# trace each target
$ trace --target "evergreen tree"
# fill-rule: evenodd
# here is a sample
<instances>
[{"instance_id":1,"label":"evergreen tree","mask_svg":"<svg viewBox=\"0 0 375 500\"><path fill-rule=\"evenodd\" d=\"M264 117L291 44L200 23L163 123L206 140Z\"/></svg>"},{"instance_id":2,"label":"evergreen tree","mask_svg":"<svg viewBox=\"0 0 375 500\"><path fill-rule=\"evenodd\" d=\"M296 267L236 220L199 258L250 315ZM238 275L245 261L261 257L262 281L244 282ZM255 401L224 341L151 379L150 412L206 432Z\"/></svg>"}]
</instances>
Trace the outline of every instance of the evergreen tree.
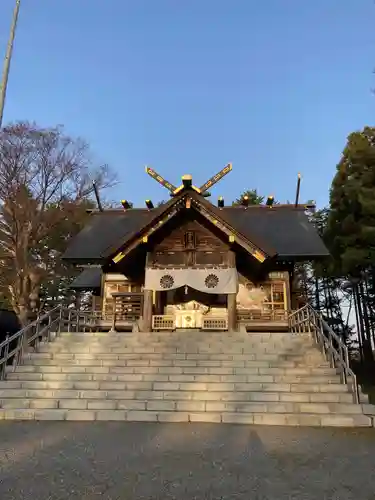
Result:
<instances>
[{"instance_id":1,"label":"evergreen tree","mask_svg":"<svg viewBox=\"0 0 375 500\"><path fill-rule=\"evenodd\" d=\"M234 206L242 204L244 197L247 196L249 205L259 205L263 203L265 198L265 197L258 194L257 189L253 189L251 190L246 190L241 194L239 198L235 200L232 204Z\"/></svg>"},{"instance_id":2,"label":"evergreen tree","mask_svg":"<svg viewBox=\"0 0 375 500\"><path fill-rule=\"evenodd\" d=\"M324 235L326 243L333 257L334 273L348 279L355 308L358 336L365 360L369 363L373 362L372 342L374 337L375 314L374 316L375 249L375 128L367 127L361 131L350 134L347 143L337 167L337 171L332 183L330 194L330 210L327 219L327 225Z\"/></svg>"}]
</instances>

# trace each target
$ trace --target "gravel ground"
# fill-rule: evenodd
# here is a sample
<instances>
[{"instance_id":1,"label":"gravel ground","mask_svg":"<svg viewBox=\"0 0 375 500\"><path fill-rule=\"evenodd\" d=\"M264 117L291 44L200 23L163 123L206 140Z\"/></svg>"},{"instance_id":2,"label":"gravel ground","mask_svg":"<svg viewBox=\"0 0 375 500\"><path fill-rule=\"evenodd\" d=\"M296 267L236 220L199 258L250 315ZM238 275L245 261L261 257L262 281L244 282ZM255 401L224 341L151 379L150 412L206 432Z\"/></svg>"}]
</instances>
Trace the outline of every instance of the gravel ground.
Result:
<instances>
[{"instance_id":1,"label":"gravel ground","mask_svg":"<svg viewBox=\"0 0 375 500\"><path fill-rule=\"evenodd\" d=\"M53 422L0 422L0 500L32 499L37 500L91 500L99 498L109 500L173 499L184 500L237 500L281 500L285 499L312 500L375 500L375 429L335 429L293 428L204 424L162 424L102 422L95 423Z\"/></svg>"}]
</instances>

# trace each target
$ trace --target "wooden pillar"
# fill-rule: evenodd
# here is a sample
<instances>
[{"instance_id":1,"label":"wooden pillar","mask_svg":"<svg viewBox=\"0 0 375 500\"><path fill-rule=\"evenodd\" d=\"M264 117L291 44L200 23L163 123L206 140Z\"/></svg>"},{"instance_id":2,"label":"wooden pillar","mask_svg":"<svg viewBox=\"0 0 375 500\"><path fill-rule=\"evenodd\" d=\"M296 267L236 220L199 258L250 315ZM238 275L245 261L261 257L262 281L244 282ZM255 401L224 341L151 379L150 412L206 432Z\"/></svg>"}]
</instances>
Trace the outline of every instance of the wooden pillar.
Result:
<instances>
[{"instance_id":1,"label":"wooden pillar","mask_svg":"<svg viewBox=\"0 0 375 500\"><path fill-rule=\"evenodd\" d=\"M236 303L237 293L232 293L227 295L228 322L228 331L237 331L237 308ZM228 253L228 265L232 268L236 268L236 255L234 251L230 250Z\"/></svg>"},{"instance_id":2,"label":"wooden pillar","mask_svg":"<svg viewBox=\"0 0 375 500\"><path fill-rule=\"evenodd\" d=\"M231 331L236 331L237 329L237 315L236 300L237 294L235 293L230 293L232 294L228 294L227 298L228 318L228 330Z\"/></svg>"},{"instance_id":3,"label":"wooden pillar","mask_svg":"<svg viewBox=\"0 0 375 500\"><path fill-rule=\"evenodd\" d=\"M231 267L235 268L236 266L236 256L235 252L231 251L228 251L228 257L227 255L228 262L228 266Z\"/></svg>"},{"instance_id":4,"label":"wooden pillar","mask_svg":"<svg viewBox=\"0 0 375 500\"><path fill-rule=\"evenodd\" d=\"M143 311L142 319L143 317L142 326L142 331L147 332L151 331L152 325L152 320L153 298L153 291L151 290L144 290Z\"/></svg>"},{"instance_id":5,"label":"wooden pillar","mask_svg":"<svg viewBox=\"0 0 375 500\"><path fill-rule=\"evenodd\" d=\"M286 271L284 274L285 286L285 290L286 298L285 296L286 308L289 313L290 312L292 308L291 303L291 296L290 275L289 271Z\"/></svg>"},{"instance_id":6,"label":"wooden pillar","mask_svg":"<svg viewBox=\"0 0 375 500\"><path fill-rule=\"evenodd\" d=\"M116 295L112 295L113 301L113 306L112 313L113 311L112 321L112 326L110 331L112 332L116 332L116 319L117 307L116 299L117 299Z\"/></svg>"},{"instance_id":7,"label":"wooden pillar","mask_svg":"<svg viewBox=\"0 0 375 500\"><path fill-rule=\"evenodd\" d=\"M294 286L295 282L294 265L291 270L289 272L289 280L290 300L290 306L291 310L299 309L298 308L296 291Z\"/></svg>"}]
</instances>

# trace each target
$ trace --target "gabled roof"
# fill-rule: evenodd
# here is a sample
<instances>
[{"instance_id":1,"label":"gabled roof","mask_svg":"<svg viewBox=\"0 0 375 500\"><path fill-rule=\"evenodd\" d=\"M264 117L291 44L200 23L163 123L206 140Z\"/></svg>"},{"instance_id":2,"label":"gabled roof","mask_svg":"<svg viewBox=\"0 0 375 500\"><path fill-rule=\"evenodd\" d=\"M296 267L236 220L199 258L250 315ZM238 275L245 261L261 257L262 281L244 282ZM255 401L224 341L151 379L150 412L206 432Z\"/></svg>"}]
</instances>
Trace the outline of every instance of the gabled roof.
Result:
<instances>
[{"instance_id":1,"label":"gabled roof","mask_svg":"<svg viewBox=\"0 0 375 500\"><path fill-rule=\"evenodd\" d=\"M192 207L201 210L218 221L218 228L221 224L230 229L236 234L236 241L248 242L267 256L273 257L297 259L323 257L329 254L321 239L302 208L296 208L292 205L269 208L264 206L250 206L246 208L242 206L218 208L203 197L189 190L188 194L192 201ZM85 228L75 237L62 258L73 263L92 262L103 262L110 257L117 251L127 245L136 244L140 236L155 225L155 221L163 219L167 220L173 213L178 204L182 202L187 193L185 191L158 208L152 209L109 210L92 214Z\"/></svg>"},{"instance_id":2,"label":"gabled roof","mask_svg":"<svg viewBox=\"0 0 375 500\"><path fill-rule=\"evenodd\" d=\"M152 220L154 216L154 212L143 209L132 209L127 211L115 210L108 210L101 212L95 212L91 214L86 225L82 230L71 242L63 256L63 260L95 262L102 260L107 249L117 241L121 241L126 242L130 237L138 232L141 228Z\"/></svg>"},{"instance_id":3,"label":"gabled roof","mask_svg":"<svg viewBox=\"0 0 375 500\"><path fill-rule=\"evenodd\" d=\"M73 289L88 290L92 289L101 288L102 270L101 268L86 268L75 278L70 286Z\"/></svg>"},{"instance_id":4,"label":"gabled roof","mask_svg":"<svg viewBox=\"0 0 375 500\"><path fill-rule=\"evenodd\" d=\"M192 190L185 190L161 207L159 212L154 213L154 217L136 233L130 236L127 241L120 240L106 250L102 257L113 257L114 262L119 262L124 256L139 245L140 245L144 237L148 238L171 220L175 216L186 208L186 204L189 204L190 210L199 212L205 219L220 231L225 234L228 239L231 236L235 237L236 242L259 261L262 262L268 257L272 257L276 255L276 251L265 242L253 237L249 238L237 231L235 227L228 223L222 213L217 211L212 211L215 207L203 197ZM112 255L117 253L117 256Z\"/></svg>"},{"instance_id":5,"label":"gabled roof","mask_svg":"<svg viewBox=\"0 0 375 500\"><path fill-rule=\"evenodd\" d=\"M271 208L264 206L249 206L246 210L240 206L223 208L225 219L236 227L238 231L248 237L252 236L265 241L276 250L279 258L292 258L302 259L303 257L312 258L327 257L329 253L321 238L302 207L295 208L294 205L284 206L277 207L277 205Z\"/></svg>"}]
</instances>

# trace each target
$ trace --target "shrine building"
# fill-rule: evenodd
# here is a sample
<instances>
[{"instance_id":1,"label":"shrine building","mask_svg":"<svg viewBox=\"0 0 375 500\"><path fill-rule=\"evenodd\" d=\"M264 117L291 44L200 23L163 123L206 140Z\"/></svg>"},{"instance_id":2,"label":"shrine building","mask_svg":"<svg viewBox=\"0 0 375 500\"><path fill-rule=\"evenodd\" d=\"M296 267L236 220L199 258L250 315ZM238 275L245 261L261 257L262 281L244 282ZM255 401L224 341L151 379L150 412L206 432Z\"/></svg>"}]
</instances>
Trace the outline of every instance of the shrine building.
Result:
<instances>
[{"instance_id":1,"label":"shrine building","mask_svg":"<svg viewBox=\"0 0 375 500\"><path fill-rule=\"evenodd\" d=\"M183 329L224 330L235 331L242 325L247 329L288 330L288 313L296 307L293 275L296 263L324 258L328 252L307 214L309 206L298 203L298 195L294 204L275 204L270 196L265 205L250 205L246 196L239 206L226 206L222 197L215 204L210 201L208 190L232 169L230 164L199 188L194 185L191 175L183 176L181 185L177 188L148 167L147 173L170 191L170 200L156 208L150 200L146 200L146 208L132 208L129 202L122 200L122 208L103 210L98 198L99 209L92 211L86 226L72 241L63 257L66 262L84 269L72 284L73 289L93 292L92 312L96 319L98 328L118 330L138 328L142 331Z\"/></svg>"}]
</instances>

